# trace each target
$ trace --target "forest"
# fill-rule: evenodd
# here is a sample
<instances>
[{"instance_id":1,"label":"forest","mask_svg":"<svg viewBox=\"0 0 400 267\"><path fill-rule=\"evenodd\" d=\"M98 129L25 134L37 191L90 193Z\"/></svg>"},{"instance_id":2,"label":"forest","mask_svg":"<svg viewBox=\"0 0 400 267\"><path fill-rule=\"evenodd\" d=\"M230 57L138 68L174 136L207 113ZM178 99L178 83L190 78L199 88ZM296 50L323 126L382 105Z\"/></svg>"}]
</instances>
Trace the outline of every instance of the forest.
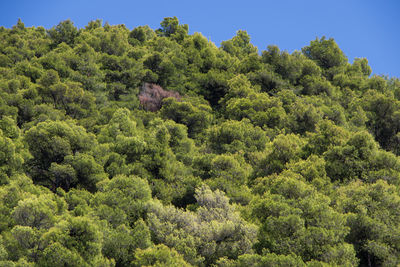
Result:
<instances>
[{"instance_id":1,"label":"forest","mask_svg":"<svg viewBox=\"0 0 400 267\"><path fill-rule=\"evenodd\" d=\"M61 266L212 266L216 267L265 266L399 266L400 257L400 79L372 74L367 58L357 58L351 63L333 38L320 37L310 41L309 45L290 53L272 45L262 52L251 43L249 34L242 29L218 46L199 33L190 34L188 25L180 23L175 16L163 19L158 30L143 25L130 30L124 25L111 25L97 19L78 29L69 19L49 29L40 26L28 27L20 20L11 28L0 27L0 267Z\"/></svg>"}]
</instances>

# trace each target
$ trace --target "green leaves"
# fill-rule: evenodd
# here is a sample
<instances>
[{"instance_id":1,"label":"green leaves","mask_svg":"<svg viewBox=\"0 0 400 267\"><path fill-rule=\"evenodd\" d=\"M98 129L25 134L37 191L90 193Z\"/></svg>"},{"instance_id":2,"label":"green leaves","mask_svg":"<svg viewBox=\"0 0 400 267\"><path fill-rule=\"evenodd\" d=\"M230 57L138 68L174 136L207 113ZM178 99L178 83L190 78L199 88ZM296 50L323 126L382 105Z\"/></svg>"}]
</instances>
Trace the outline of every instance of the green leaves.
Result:
<instances>
[{"instance_id":1,"label":"green leaves","mask_svg":"<svg viewBox=\"0 0 400 267\"><path fill-rule=\"evenodd\" d=\"M265 149L266 142L268 139L265 133L259 127L255 127L247 120L237 121L231 120L222 123L218 125L211 127L208 131L208 143L211 149L212 149L217 153L224 153L228 152L233 153L241 151L246 152L261 151Z\"/></svg>"},{"instance_id":2,"label":"green leaves","mask_svg":"<svg viewBox=\"0 0 400 267\"><path fill-rule=\"evenodd\" d=\"M132 262L133 266L148 266L163 267L161 266L171 267L178 266L187 267L192 266L184 260L182 256L173 249L169 248L162 244L145 249L137 249L135 254L135 258Z\"/></svg>"},{"instance_id":3,"label":"green leaves","mask_svg":"<svg viewBox=\"0 0 400 267\"><path fill-rule=\"evenodd\" d=\"M241 30L219 47L199 33L189 35L188 26L180 24L176 16L163 19L159 30L154 30L147 26L139 26L131 30L124 25L110 25L96 19L80 30L70 21L64 21L47 31L42 27L26 27L20 20L12 29L0 28L0 266L11 266L350 266L394 266L400 263L399 221L400 151L400 84L399 79L373 75L366 59L357 59L351 64L332 38L318 38L300 51L288 52L271 45L259 54L246 31Z\"/></svg>"},{"instance_id":4,"label":"green leaves","mask_svg":"<svg viewBox=\"0 0 400 267\"><path fill-rule=\"evenodd\" d=\"M69 45L73 45L75 39L78 35L78 29L74 26L72 21L68 20L61 22L57 25L58 26L51 28L53 29L48 30L48 33L53 40L56 46L57 45L63 42L64 42Z\"/></svg>"},{"instance_id":5,"label":"green leaves","mask_svg":"<svg viewBox=\"0 0 400 267\"><path fill-rule=\"evenodd\" d=\"M188 26L187 24L181 25L179 25L179 20L175 17L167 17L160 23L161 27L161 28L156 31L157 34L161 36L171 37L178 41L182 41L188 33Z\"/></svg>"},{"instance_id":6,"label":"green leaves","mask_svg":"<svg viewBox=\"0 0 400 267\"><path fill-rule=\"evenodd\" d=\"M95 143L93 135L87 133L83 127L75 125L72 121L66 122L52 122L48 121L39 124L31 128L25 135L25 141L29 146L29 150L33 157L27 164L34 180L45 184L54 189L60 186L67 190L76 186L78 181L82 183L88 190L93 190L94 184L101 179L86 176L84 168L98 169L92 174L98 174L102 172L101 166L95 167L89 167L97 164L88 156L82 156L73 157L78 152L84 153L89 151ZM60 166L63 162L70 165ZM71 165L75 168L72 170ZM92 179L96 181L89 181ZM86 163L82 162L86 160Z\"/></svg>"},{"instance_id":7,"label":"green leaves","mask_svg":"<svg viewBox=\"0 0 400 267\"><path fill-rule=\"evenodd\" d=\"M232 38L233 39L227 41L223 41L221 44L221 48L225 51L240 58L241 58L252 53L258 53L257 48L253 46L250 42L250 37L246 31L241 30L237 31L236 36Z\"/></svg>"},{"instance_id":8,"label":"green leaves","mask_svg":"<svg viewBox=\"0 0 400 267\"><path fill-rule=\"evenodd\" d=\"M345 242L345 238L349 231L345 224L347 217L343 214L339 213L329 206L330 202L329 198L315 191L313 187L303 182L299 181L295 174L286 174L269 176L258 180L258 184L256 188L261 197L255 199L251 204L253 215L261 224L258 240L256 248L259 253L264 249L274 253L287 255L293 253L301 256L304 261L308 261L313 259L335 264L356 264L357 260L353 247Z\"/></svg>"},{"instance_id":9,"label":"green leaves","mask_svg":"<svg viewBox=\"0 0 400 267\"><path fill-rule=\"evenodd\" d=\"M168 98L163 100L161 112L162 117L166 119L171 119L178 123L183 124L187 126L189 136L194 137L200 133L210 125L214 116L211 113L212 109L209 105L201 103L195 103L195 100L185 99L181 102L173 98Z\"/></svg>"},{"instance_id":10,"label":"green leaves","mask_svg":"<svg viewBox=\"0 0 400 267\"><path fill-rule=\"evenodd\" d=\"M309 58L316 61L319 66L325 69L329 69L329 68L342 66L347 63L347 59L336 43L333 38L327 40L323 36L321 39L317 38L313 41L310 42L310 46L307 46L302 49L303 53Z\"/></svg>"},{"instance_id":11,"label":"green leaves","mask_svg":"<svg viewBox=\"0 0 400 267\"><path fill-rule=\"evenodd\" d=\"M208 186L204 185L196 189L196 199L199 207L195 212L185 211L177 209L171 206L164 207L159 203L155 202L150 205L149 218L150 228L154 234L157 242L161 242L169 246L174 247L183 254L185 259L192 264L200 264L204 261L205 264L211 264L224 255L235 259L241 254L251 252L256 232L255 226L246 223L229 203L229 199L220 191L212 192Z\"/></svg>"},{"instance_id":12,"label":"green leaves","mask_svg":"<svg viewBox=\"0 0 400 267\"><path fill-rule=\"evenodd\" d=\"M18 205L14 209L12 215L17 225L34 227L39 229L42 228L50 228L53 224L55 220L54 216L57 211L57 202L47 198L50 196L42 195L38 197L27 198L18 202Z\"/></svg>"},{"instance_id":13,"label":"green leaves","mask_svg":"<svg viewBox=\"0 0 400 267\"><path fill-rule=\"evenodd\" d=\"M337 205L339 209L350 214L348 218L347 223L351 230L348 236L348 240L354 244L361 264L366 264L370 262L375 265L383 265L398 264L399 260L398 256L399 244L396 237L399 230L398 224L399 208L400 200L397 188L388 184L384 181L380 180L370 185L357 181L351 183L347 186L342 187L338 194Z\"/></svg>"}]
</instances>

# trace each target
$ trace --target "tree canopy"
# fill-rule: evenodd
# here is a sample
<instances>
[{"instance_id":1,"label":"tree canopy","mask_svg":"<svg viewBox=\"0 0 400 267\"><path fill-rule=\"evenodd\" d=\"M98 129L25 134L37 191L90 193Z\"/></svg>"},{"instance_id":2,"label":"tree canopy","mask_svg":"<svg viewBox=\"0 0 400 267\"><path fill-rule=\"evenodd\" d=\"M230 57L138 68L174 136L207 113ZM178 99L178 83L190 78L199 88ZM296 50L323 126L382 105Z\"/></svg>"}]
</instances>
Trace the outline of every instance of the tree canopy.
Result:
<instances>
[{"instance_id":1,"label":"tree canopy","mask_svg":"<svg viewBox=\"0 0 400 267\"><path fill-rule=\"evenodd\" d=\"M189 34L189 26L180 23L177 17L167 17L156 30L144 25L129 29L124 25L111 25L100 20L91 21L83 28L78 28L68 19L51 28L26 27L20 19L11 30L0 26L0 266L285 266L399 266L400 260L400 79L373 75L367 59L358 57L351 63L333 38L319 37L291 54L271 44L263 51L253 45L249 34L244 29L218 47L200 33Z\"/></svg>"}]
</instances>

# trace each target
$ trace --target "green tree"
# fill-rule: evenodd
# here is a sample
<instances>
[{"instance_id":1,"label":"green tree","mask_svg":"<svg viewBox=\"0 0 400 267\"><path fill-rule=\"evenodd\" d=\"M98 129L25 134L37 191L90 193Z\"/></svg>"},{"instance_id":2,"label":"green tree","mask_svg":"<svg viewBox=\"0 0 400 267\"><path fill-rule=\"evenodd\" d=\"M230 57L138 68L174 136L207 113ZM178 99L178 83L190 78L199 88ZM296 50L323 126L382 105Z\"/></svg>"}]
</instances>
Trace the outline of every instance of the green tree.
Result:
<instances>
[{"instance_id":1,"label":"green tree","mask_svg":"<svg viewBox=\"0 0 400 267\"><path fill-rule=\"evenodd\" d=\"M293 255L278 255L273 253L269 253L265 255L251 254L247 254L239 256L238 260L233 263L232 262L232 266L237 266L237 267L246 266L254 266L258 267L265 266L284 266L297 267L306 266L300 257Z\"/></svg>"},{"instance_id":2,"label":"green tree","mask_svg":"<svg viewBox=\"0 0 400 267\"><path fill-rule=\"evenodd\" d=\"M181 210L171 206L162 206L159 202L155 202L150 205L148 217L150 229L154 235L156 241L164 244L175 249L183 255L186 261L192 264L213 264L219 257L226 256L235 260L239 255L251 252L256 232L255 226L245 222L235 210L233 206L229 204L229 200L222 192L218 191L212 192L208 186L204 185L196 189L196 199L199 206L195 212Z\"/></svg>"},{"instance_id":3,"label":"green tree","mask_svg":"<svg viewBox=\"0 0 400 267\"><path fill-rule=\"evenodd\" d=\"M182 41L188 33L188 26L187 24L181 25L179 24L179 20L175 17L167 17L160 23L161 27L160 29L156 30L156 33L160 36L172 37L178 41Z\"/></svg>"},{"instance_id":4,"label":"green tree","mask_svg":"<svg viewBox=\"0 0 400 267\"><path fill-rule=\"evenodd\" d=\"M174 98L168 98L163 101L161 112L161 116L166 119L170 119L178 123L183 124L187 126L189 136L193 137L200 133L210 125L212 121L213 117L211 113L212 110L210 106L204 103L196 103L195 100L188 99L184 99L182 102L178 101Z\"/></svg>"},{"instance_id":5,"label":"green tree","mask_svg":"<svg viewBox=\"0 0 400 267\"><path fill-rule=\"evenodd\" d=\"M99 191L94 196L92 205L95 207L99 217L108 221L112 225L116 227L121 224L126 224L132 226L140 218L144 216L146 202L150 201L151 195L151 191L146 180L136 177L127 177L122 175L118 175L111 180L105 180L99 184Z\"/></svg>"},{"instance_id":6,"label":"green tree","mask_svg":"<svg viewBox=\"0 0 400 267\"><path fill-rule=\"evenodd\" d=\"M22 156L18 153L20 149L18 147L19 145L18 140L14 144L13 140L8 137L3 133L2 129L0 129L0 184L4 184L8 182L8 178L14 173L19 170L22 165L24 161ZM12 133L8 133L9 136ZM3 121L4 123L4 118ZM10 130L12 129L7 129Z\"/></svg>"},{"instance_id":7,"label":"green tree","mask_svg":"<svg viewBox=\"0 0 400 267\"><path fill-rule=\"evenodd\" d=\"M250 37L246 31L241 30L237 31L236 36L232 38L233 39L227 41L223 41L221 44L221 48L225 51L240 58L241 58L252 53L258 53L257 48L253 46L250 42Z\"/></svg>"},{"instance_id":8,"label":"green tree","mask_svg":"<svg viewBox=\"0 0 400 267\"><path fill-rule=\"evenodd\" d=\"M284 168L286 164L290 162L299 160L302 155L302 149L304 145L304 141L298 136L293 134L288 135L284 135L280 134L273 141L270 148L269 153L264 156L259 163L257 167L253 176L257 177L261 177L263 176L281 172Z\"/></svg>"},{"instance_id":9,"label":"green tree","mask_svg":"<svg viewBox=\"0 0 400 267\"><path fill-rule=\"evenodd\" d=\"M71 256L71 260L75 261L75 263L82 263L87 266L104 265L99 263L104 261L101 252L103 236L97 224L87 217L70 217L57 223L54 227L50 228L48 232L44 234L42 238L45 249L44 256L48 258L43 260L46 261L51 260L62 263L66 261L66 256Z\"/></svg>"},{"instance_id":10,"label":"green tree","mask_svg":"<svg viewBox=\"0 0 400 267\"><path fill-rule=\"evenodd\" d=\"M233 153L241 151L245 152L262 151L265 149L268 138L265 133L261 128L255 127L251 124L249 120L243 119L242 121L238 121L232 120L227 121L214 126L208 129L206 136L207 136L208 145L211 149L217 153L224 153L228 152Z\"/></svg>"},{"instance_id":11,"label":"green tree","mask_svg":"<svg viewBox=\"0 0 400 267\"><path fill-rule=\"evenodd\" d=\"M150 232L147 226L143 220L138 220L132 229L124 225L120 225L115 229L107 229L107 230L104 236L104 243L102 251L105 256L109 258L115 259L116 266L129 266L134 259L137 254L135 252L136 249L144 249L148 248L152 244L150 238Z\"/></svg>"},{"instance_id":12,"label":"green tree","mask_svg":"<svg viewBox=\"0 0 400 267\"><path fill-rule=\"evenodd\" d=\"M33 157L27 164L28 169L34 181L46 185L54 190L59 185L68 185L67 181L56 183L60 177L53 176L58 173L66 178L70 179L71 175L71 171L66 169L62 170L58 166L53 164L50 176L49 169L52 163L62 164L67 156L72 156L79 152L88 152L95 144L94 136L92 134L88 134L84 128L76 125L73 121L62 122L58 121L47 121L38 124L27 131L24 138L29 147L29 150Z\"/></svg>"},{"instance_id":13,"label":"green tree","mask_svg":"<svg viewBox=\"0 0 400 267\"><path fill-rule=\"evenodd\" d=\"M258 254L265 250L273 253L287 255L292 253L301 256L303 261L318 260L330 264L347 265L353 265L358 263L353 246L345 242L345 237L349 233L349 229L346 225L346 216L334 210L330 205L330 199L324 195L318 192L311 186L298 180L296 173L287 173L280 175L274 175L258 179L258 183L255 187L256 192L259 194L259 198L255 198L251 205L252 214L253 218L257 218L261 225L258 240L255 246Z\"/></svg>"},{"instance_id":14,"label":"green tree","mask_svg":"<svg viewBox=\"0 0 400 267\"><path fill-rule=\"evenodd\" d=\"M400 104L397 100L392 97L384 95L376 90L369 90L363 97L363 107L366 112L367 117L366 126L373 134L382 147L388 150L392 150L393 152L398 153L399 140L397 134L400 130L400 114L398 110L400 106Z\"/></svg>"},{"instance_id":15,"label":"green tree","mask_svg":"<svg viewBox=\"0 0 400 267\"><path fill-rule=\"evenodd\" d=\"M317 38L313 41L310 42L310 45L303 48L302 51L307 57L315 61L321 68L326 69L343 66L347 63L347 59L333 38L329 38L328 40L324 37L320 38L322 39Z\"/></svg>"},{"instance_id":16,"label":"green tree","mask_svg":"<svg viewBox=\"0 0 400 267\"><path fill-rule=\"evenodd\" d=\"M328 176L333 180L345 181L355 179L366 179L377 151L377 145L372 136L365 132L361 132L354 134L343 146L336 146L329 150L323 155L327 163L326 168Z\"/></svg>"},{"instance_id":17,"label":"green tree","mask_svg":"<svg viewBox=\"0 0 400 267\"><path fill-rule=\"evenodd\" d=\"M34 196L19 201L17 206L13 209L12 215L14 219L16 224L24 226L34 227L39 229L44 228L50 228L55 222L55 215L62 212L54 200L50 199L51 195L46 195L44 194L38 197Z\"/></svg>"},{"instance_id":18,"label":"green tree","mask_svg":"<svg viewBox=\"0 0 400 267\"><path fill-rule=\"evenodd\" d=\"M367 184L360 181L354 181L339 189L336 196L337 209L348 214L347 224L351 230L346 239L353 244L360 260L360 265L369 266L374 266L379 265L386 266L398 264L400 260L399 255L399 243L396 236L399 230L398 221L398 205L400 204L398 190L394 185L388 185L384 180L380 180L372 184Z\"/></svg>"},{"instance_id":19,"label":"green tree","mask_svg":"<svg viewBox=\"0 0 400 267\"><path fill-rule=\"evenodd\" d=\"M172 248L168 248L167 246L161 244L145 249L137 249L135 253L135 258L132 262L132 266L149 266L160 267L164 266L169 267L179 266L186 267L192 266L184 260L182 256Z\"/></svg>"},{"instance_id":20,"label":"green tree","mask_svg":"<svg viewBox=\"0 0 400 267\"><path fill-rule=\"evenodd\" d=\"M140 26L133 29L129 34L129 40L130 44L134 45L137 43L133 40L136 40L142 43L155 37L156 35L152 29L148 26L147 25L145 26Z\"/></svg>"},{"instance_id":21,"label":"green tree","mask_svg":"<svg viewBox=\"0 0 400 267\"><path fill-rule=\"evenodd\" d=\"M56 45L60 44L60 43L64 42L69 45L73 45L76 37L77 37L79 33L78 29L74 26L72 21L68 20L67 20L60 22L57 26L52 28L53 29L48 30L48 34L55 44Z\"/></svg>"}]
</instances>

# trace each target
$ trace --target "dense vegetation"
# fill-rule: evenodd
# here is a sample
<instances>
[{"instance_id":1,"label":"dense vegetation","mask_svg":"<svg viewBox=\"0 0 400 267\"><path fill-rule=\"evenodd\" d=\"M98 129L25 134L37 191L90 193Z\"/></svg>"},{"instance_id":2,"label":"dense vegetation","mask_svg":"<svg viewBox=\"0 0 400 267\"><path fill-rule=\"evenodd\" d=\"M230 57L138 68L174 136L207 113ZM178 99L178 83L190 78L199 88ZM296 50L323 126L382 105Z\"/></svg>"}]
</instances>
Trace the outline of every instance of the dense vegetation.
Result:
<instances>
[{"instance_id":1,"label":"dense vegetation","mask_svg":"<svg viewBox=\"0 0 400 267\"><path fill-rule=\"evenodd\" d=\"M84 29L78 29L69 20L47 30L42 27L27 28L20 20L12 29L0 28L0 266L319 266L396 266L400 263L400 86L398 79L372 75L367 59L355 59L351 65L333 39L322 38L311 41L309 45L291 54L272 45L260 53L250 42L250 36L242 30L218 47L198 33L188 35L188 25L181 25L176 18L165 18L157 31L144 25L130 30L123 25L102 24L101 20L91 21Z\"/></svg>"}]
</instances>

